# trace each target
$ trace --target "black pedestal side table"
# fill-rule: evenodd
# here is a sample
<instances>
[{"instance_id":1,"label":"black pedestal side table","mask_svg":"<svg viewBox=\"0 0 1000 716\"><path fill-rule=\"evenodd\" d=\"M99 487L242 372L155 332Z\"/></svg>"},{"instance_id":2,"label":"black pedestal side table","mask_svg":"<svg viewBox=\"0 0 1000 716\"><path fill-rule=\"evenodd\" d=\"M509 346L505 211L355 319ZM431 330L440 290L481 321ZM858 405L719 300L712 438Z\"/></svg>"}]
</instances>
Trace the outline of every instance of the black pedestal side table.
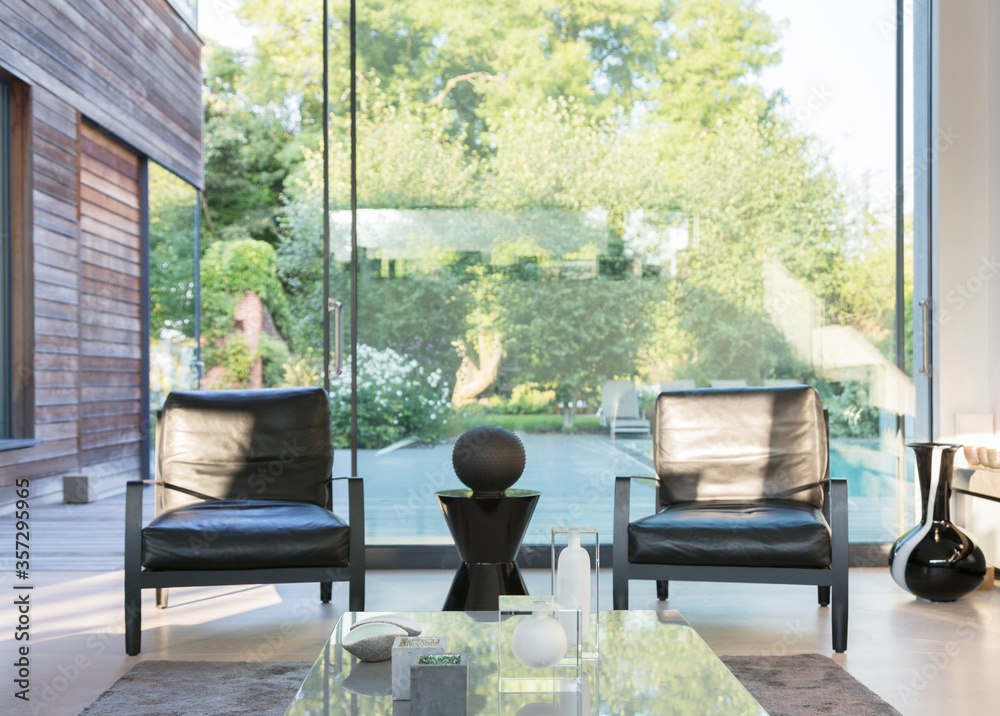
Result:
<instances>
[{"instance_id":1,"label":"black pedestal side table","mask_svg":"<svg viewBox=\"0 0 1000 716\"><path fill-rule=\"evenodd\" d=\"M540 495L537 491L509 489L501 496L485 497L474 497L471 489L455 489L436 493L445 519L456 544L462 563L457 571L442 611L466 611L497 610L499 606L498 598L500 594L524 595L528 593L515 559Z\"/></svg>"}]
</instances>

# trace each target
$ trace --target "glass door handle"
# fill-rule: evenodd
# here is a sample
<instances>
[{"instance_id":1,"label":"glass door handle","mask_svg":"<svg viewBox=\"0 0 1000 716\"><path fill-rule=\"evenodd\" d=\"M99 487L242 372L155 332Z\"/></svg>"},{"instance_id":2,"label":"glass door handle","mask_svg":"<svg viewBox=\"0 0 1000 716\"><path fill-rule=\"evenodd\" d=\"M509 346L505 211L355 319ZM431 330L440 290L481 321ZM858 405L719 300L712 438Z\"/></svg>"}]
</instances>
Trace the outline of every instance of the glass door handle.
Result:
<instances>
[{"instance_id":1,"label":"glass door handle","mask_svg":"<svg viewBox=\"0 0 1000 716\"><path fill-rule=\"evenodd\" d=\"M195 378L198 388L200 388L205 376L205 362L197 359L190 362L189 366Z\"/></svg>"},{"instance_id":2,"label":"glass door handle","mask_svg":"<svg viewBox=\"0 0 1000 716\"><path fill-rule=\"evenodd\" d=\"M332 377L336 377L342 374L343 323L342 317L343 305L341 302L331 299L328 310L333 313L334 329L334 356Z\"/></svg>"},{"instance_id":3,"label":"glass door handle","mask_svg":"<svg viewBox=\"0 0 1000 716\"><path fill-rule=\"evenodd\" d=\"M919 372L922 376L933 377L933 369L930 358L930 349L929 330L931 323L931 313L933 309L932 299L928 297L918 302L922 309L922 320L923 324L922 335L922 366Z\"/></svg>"}]
</instances>

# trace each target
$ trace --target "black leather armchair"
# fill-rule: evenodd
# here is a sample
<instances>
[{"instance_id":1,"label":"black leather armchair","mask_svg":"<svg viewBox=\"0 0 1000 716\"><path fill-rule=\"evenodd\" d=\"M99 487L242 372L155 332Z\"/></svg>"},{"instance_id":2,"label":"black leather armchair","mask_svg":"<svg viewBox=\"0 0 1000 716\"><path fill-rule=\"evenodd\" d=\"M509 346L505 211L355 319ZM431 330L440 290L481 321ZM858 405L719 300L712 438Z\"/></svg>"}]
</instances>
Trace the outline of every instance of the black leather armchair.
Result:
<instances>
[{"instance_id":1,"label":"black leather armchair","mask_svg":"<svg viewBox=\"0 0 1000 716\"><path fill-rule=\"evenodd\" d=\"M657 398L654 437L656 513L631 521L629 513L631 476L616 479L613 558L613 608L627 610L629 579L657 580L659 599L667 599L669 580L774 583L816 585L821 606L832 604L833 650L846 651L848 618L847 491L846 479L830 479L828 426L819 395L810 386L691 390L663 393Z\"/></svg>"},{"instance_id":2,"label":"black leather armchair","mask_svg":"<svg viewBox=\"0 0 1000 716\"><path fill-rule=\"evenodd\" d=\"M157 607L165 608L167 587L319 581L321 601L330 602L333 581L349 581L349 609L364 610L365 582L364 498L361 478L347 478L349 524L332 512L330 411L326 393L318 387L261 390L173 392L167 398L156 434L156 517L143 528L142 480L127 484L125 550L125 594L126 652L132 656L141 649L141 589L156 588Z\"/></svg>"}]
</instances>

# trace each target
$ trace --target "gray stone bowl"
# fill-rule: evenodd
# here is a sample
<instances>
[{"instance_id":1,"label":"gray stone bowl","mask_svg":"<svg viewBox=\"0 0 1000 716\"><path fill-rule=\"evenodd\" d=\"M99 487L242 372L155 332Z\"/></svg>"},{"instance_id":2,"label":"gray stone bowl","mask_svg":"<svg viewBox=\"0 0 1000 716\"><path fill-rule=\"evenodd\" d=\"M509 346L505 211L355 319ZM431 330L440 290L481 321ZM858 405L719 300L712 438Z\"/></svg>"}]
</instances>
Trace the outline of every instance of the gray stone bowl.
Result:
<instances>
[{"instance_id":1,"label":"gray stone bowl","mask_svg":"<svg viewBox=\"0 0 1000 716\"><path fill-rule=\"evenodd\" d=\"M403 628L382 622L374 622L361 625L351 630L342 638L341 645L348 652L364 662L380 662L390 659L392 646L395 638L408 636L407 632Z\"/></svg>"}]
</instances>

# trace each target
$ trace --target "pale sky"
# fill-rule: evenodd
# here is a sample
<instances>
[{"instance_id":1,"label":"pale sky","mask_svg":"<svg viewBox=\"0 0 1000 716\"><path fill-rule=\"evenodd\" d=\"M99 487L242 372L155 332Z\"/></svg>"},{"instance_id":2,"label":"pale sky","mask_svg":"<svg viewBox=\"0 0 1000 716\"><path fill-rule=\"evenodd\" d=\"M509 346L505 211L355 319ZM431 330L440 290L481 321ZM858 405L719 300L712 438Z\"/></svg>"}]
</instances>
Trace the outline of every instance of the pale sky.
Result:
<instances>
[{"instance_id":1,"label":"pale sky","mask_svg":"<svg viewBox=\"0 0 1000 716\"><path fill-rule=\"evenodd\" d=\"M253 34L235 18L235 9L239 4L238 0L199 0L198 6L199 12L199 32L203 37L216 41L225 46L244 48L249 47Z\"/></svg>"},{"instance_id":2,"label":"pale sky","mask_svg":"<svg viewBox=\"0 0 1000 716\"><path fill-rule=\"evenodd\" d=\"M818 135L831 151L830 158L841 179L857 181L868 172L872 177L872 192L877 196L895 189L895 0L761 0L760 5L773 18L787 21L780 44L783 51L782 64L766 71L761 81L767 89L783 89L790 102L789 110L799 126L806 131Z\"/></svg>"},{"instance_id":3,"label":"pale sky","mask_svg":"<svg viewBox=\"0 0 1000 716\"><path fill-rule=\"evenodd\" d=\"M789 100L788 111L802 130L818 135L830 152L830 158L841 179L858 183L864 175L870 175L874 196L884 196L894 188L895 1L887 0L760 0L760 5L773 19L786 22L781 42L783 63L767 70L761 80L767 90L783 89ZM249 47L253 34L236 20L234 12L239 0L199 0L199 26L203 36L233 47Z\"/></svg>"}]
</instances>

